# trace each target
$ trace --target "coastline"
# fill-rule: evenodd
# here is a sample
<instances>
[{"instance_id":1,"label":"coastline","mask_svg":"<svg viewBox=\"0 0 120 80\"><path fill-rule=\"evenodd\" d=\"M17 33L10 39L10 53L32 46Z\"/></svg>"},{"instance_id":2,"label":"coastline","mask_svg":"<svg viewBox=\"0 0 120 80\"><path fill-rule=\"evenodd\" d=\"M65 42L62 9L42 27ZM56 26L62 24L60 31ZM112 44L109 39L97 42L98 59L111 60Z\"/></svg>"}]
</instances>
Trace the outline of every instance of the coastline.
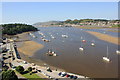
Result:
<instances>
[{"instance_id":1,"label":"coastline","mask_svg":"<svg viewBox=\"0 0 120 80\"><path fill-rule=\"evenodd\" d=\"M19 39L17 43L16 43L18 47L18 49L17 47L20 56L22 60L26 61L30 63L34 63L40 66L46 67L46 65L50 67L52 70L56 70L56 69L60 71L66 71L62 69L48 64L41 60L38 60L31 57L39 50L45 47L44 46L44 45L38 43L29 39L31 38L28 36L28 32L25 33L24 33L16 35L17 37L18 35Z\"/></svg>"},{"instance_id":2,"label":"coastline","mask_svg":"<svg viewBox=\"0 0 120 80\"><path fill-rule=\"evenodd\" d=\"M96 37L101 40L105 41L118 45L120 45L119 41L118 43L119 38L118 37L114 37L109 35L97 32L91 31L84 31Z\"/></svg>"}]
</instances>

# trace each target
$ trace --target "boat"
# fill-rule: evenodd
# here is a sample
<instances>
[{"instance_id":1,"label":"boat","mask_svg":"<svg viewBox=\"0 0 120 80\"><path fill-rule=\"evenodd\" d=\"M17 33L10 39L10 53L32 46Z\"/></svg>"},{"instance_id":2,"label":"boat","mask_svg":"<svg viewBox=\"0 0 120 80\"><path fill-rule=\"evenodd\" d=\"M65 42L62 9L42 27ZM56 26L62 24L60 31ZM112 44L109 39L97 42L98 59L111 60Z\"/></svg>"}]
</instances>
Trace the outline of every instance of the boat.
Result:
<instances>
[{"instance_id":1,"label":"boat","mask_svg":"<svg viewBox=\"0 0 120 80\"><path fill-rule=\"evenodd\" d=\"M82 51L85 49L83 47L80 47L79 50ZM81 37L81 41L83 39L82 35ZM81 45L82 46L82 42Z\"/></svg>"},{"instance_id":2,"label":"boat","mask_svg":"<svg viewBox=\"0 0 120 80\"><path fill-rule=\"evenodd\" d=\"M117 52L115 53L120 54L120 51L118 50L115 51Z\"/></svg>"},{"instance_id":3,"label":"boat","mask_svg":"<svg viewBox=\"0 0 120 80\"><path fill-rule=\"evenodd\" d=\"M30 33L28 34L34 38L37 38L34 34Z\"/></svg>"},{"instance_id":4,"label":"boat","mask_svg":"<svg viewBox=\"0 0 120 80\"><path fill-rule=\"evenodd\" d=\"M103 61L104 60L108 62L110 62L110 59L107 57L103 57Z\"/></svg>"},{"instance_id":5,"label":"boat","mask_svg":"<svg viewBox=\"0 0 120 80\"><path fill-rule=\"evenodd\" d=\"M42 32L38 32L39 34L43 36L44 34Z\"/></svg>"},{"instance_id":6,"label":"boat","mask_svg":"<svg viewBox=\"0 0 120 80\"><path fill-rule=\"evenodd\" d=\"M82 42L86 42L86 40L82 40Z\"/></svg>"},{"instance_id":7,"label":"boat","mask_svg":"<svg viewBox=\"0 0 120 80\"><path fill-rule=\"evenodd\" d=\"M51 38L54 39L56 38L52 36Z\"/></svg>"},{"instance_id":8,"label":"boat","mask_svg":"<svg viewBox=\"0 0 120 80\"><path fill-rule=\"evenodd\" d=\"M48 50L48 52L46 54L50 56L57 56L57 54L53 51L52 50Z\"/></svg>"},{"instance_id":9,"label":"boat","mask_svg":"<svg viewBox=\"0 0 120 80\"><path fill-rule=\"evenodd\" d=\"M81 38L82 42L86 42L86 40L82 38L84 37L81 36Z\"/></svg>"},{"instance_id":10,"label":"boat","mask_svg":"<svg viewBox=\"0 0 120 80\"><path fill-rule=\"evenodd\" d=\"M56 39L55 38L52 34L51 37L52 39Z\"/></svg>"},{"instance_id":11,"label":"boat","mask_svg":"<svg viewBox=\"0 0 120 80\"><path fill-rule=\"evenodd\" d=\"M69 36L66 35L62 35L63 38L67 38Z\"/></svg>"},{"instance_id":12,"label":"boat","mask_svg":"<svg viewBox=\"0 0 120 80\"><path fill-rule=\"evenodd\" d=\"M51 41L43 38L41 39L46 42L50 42Z\"/></svg>"},{"instance_id":13,"label":"boat","mask_svg":"<svg viewBox=\"0 0 120 80\"><path fill-rule=\"evenodd\" d=\"M93 40L92 39L91 46L95 46L95 41Z\"/></svg>"},{"instance_id":14,"label":"boat","mask_svg":"<svg viewBox=\"0 0 120 80\"><path fill-rule=\"evenodd\" d=\"M107 47L107 56L105 57L104 55L103 60L106 62L110 62L110 60L108 56L108 45Z\"/></svg>"},{"instance_id":15,"label":"boat","mask_svg":"<svg viewBox=\"0 0 120 80\"><path fill-rule=\"evenodd\" d=\"M95 42L94 44L92 41L91 46L95 46Z\"/></svg>"},{"instance_id":16,"label":"boat","mask_svg":"<svg viewBox=\"0 0 120 80\"><path fill-rule=\"evenodd\" d=\"M83 51L85 49L82 47L80 47L79 50Z\"/></svg>"}]
</instances>

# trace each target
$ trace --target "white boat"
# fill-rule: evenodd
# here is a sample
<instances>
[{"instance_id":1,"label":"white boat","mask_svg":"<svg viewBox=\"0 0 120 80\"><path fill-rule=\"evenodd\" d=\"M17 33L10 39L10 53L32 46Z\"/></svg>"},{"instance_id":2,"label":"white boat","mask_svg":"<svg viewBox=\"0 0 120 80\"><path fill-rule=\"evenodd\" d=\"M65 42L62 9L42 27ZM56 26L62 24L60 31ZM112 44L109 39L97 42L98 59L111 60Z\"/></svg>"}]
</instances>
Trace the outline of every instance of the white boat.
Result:
<instances>
[{"instance_id":1,"label":"white boat","mask_svg":"<svg viewBox=\"0 0 120 80\"><path fill-rule=\"evenodd\" d=\"M115 53L120 54L120 51L118 50L115 51L117 52Z\"/></svg>"},{"instance_id":2,"label":"white boat","mask_svg":"<svg viewBox=\"0 0 120 80\"><path fill-rule=\"evenodd\" d=\"M82 47L80 47L79 50L83 51L85 49Z\"/></svg>"},{"instance_id":3,"label":"white boat","mask_svg":"<svg viewBox=\"0 0 120 80\"><path fill-rule=\"evenodd\" d=\"M95 46L95 42L94 44L92 41L91 46Z\"/></svg>"},{"instance_id":4,"label":"white boat","mask_svg":"<svg viewBox=\"0 0 120 80\"><path fill-rule=\"evenodd\" d=\"M108 62L110 62L110 59L107 57L103 57L103 61L104 60Z\"/></svg>"},{"instance_id":5,"label":"white boat","mask_svg":"<svg viewBox=\"0 0 120 80\"><path fill-rule=\"evenodd\" d=\"M44 34L42 32L38 32L39 34L43 36Z\"/></svg>"},{"instance_id":6,"label":"white boat","mask_svg":"<svg viewBox=\"0 0 120 80\"><path fill-rule=\"evenodd\" d=\"M56 39L55 38L52 34L51 37L52 39Z\"/></svg>"},{"instance_id":7,"label":"white boat","mask_svg":"<svg viewBox=\"0 0 120 80\"><path fill-rule=\"evenodd\" d=\"M30 33L28 34L34 38L36 38L36 36L34 34Z\"/></svg>"},{"instance_id":8,"label":"white boat","mask_svg":"<svg viewBox=\"0 0 120 80\"><path fill-rule=\"evenodd\" d=\"M105 57L104 55L103 60L106 62L110 62L110 60L108 56L108 45L107 47L107 56Z\"/></svg>"},{"instance_id":9,"label":"white boat","mask_svg":"<svg viewBox=\"0 0 120 80\"><path fill-rule=\"evenodd\" d=\"M92 39L91 46L95 46L95 41L93 40Z\"/></svg>"},{"instance_id":10,"label":"white boat","mask_svg":"<svg viewBox=\"0 0 120 80\"><path fill-rule=\"evenodd\" d=\"M57 56L58 55L54 53L53 56Z\"/></svg>"},{"instance_id":11,"label":"white boat","mask_svg":"<svg viewBox=\"0 0 120 80\"><path fill-rule=\"evenodd\" d=\"M83 47L80 47L79 50L82 51L85 49ZM81 41L83 39L82 35L81 37ZM82 46L82 42L81 45Z\"/></svg>"},{"instance_id":12,"label":"white boat","mask_svg":"<svg viewBox=\"0 0 120 80\"><path fill-rule=\"evenodd\" d=\"M63 38L67 38L69 36L66 35L62 35Z\"/></svg>"},{"instance_id":13,"label":"white boat","mask_svg":"<svg viewBox=\"0 0 120 80\"><path fill-rule=\"evenodd\" d=\"M54 39L56 38L52 36L51 38Z\"/></svg>"}]
</instances>

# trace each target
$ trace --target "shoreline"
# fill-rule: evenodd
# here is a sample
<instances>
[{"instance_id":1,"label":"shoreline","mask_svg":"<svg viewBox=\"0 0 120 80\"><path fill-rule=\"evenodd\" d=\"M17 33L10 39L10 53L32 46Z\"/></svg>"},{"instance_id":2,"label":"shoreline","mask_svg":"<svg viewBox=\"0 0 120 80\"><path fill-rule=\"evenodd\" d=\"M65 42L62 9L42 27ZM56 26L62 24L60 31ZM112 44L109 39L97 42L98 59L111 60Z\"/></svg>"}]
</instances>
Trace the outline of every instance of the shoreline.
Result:
<instances>
[{"instance_id":1,"label":"shoreline","mask_svg":"<svg viewBox=\"0 0 120 80\"><path fill-rule=\"evenodd\" d=\"M21 58L21 59L26 61L30 63L34 63L40 66L47 67L45 65L49 66L50 67L52 68L50 69L56 70L56 69L61 71L65 71L65 70L54 66L50 65L45 62L41 60L38 60L31 57L39 50L45 47L44 46L44 45L38 43L29 39L31 38L28 36L28 32L20 34L16 35L20 38L18 39L23 41L17 42L16 43L18 47L18 51ZM30 49L31 50L28 49L29 47ZM32 43L32 47L31 45Z\"/></svg>"},{"instance_id":2,"label":"shoreline","mask_svg":"<svg viewBox=\"0 0 120 80\"><path fill-rule=\"evenodd\" d=\"M120 45L120 43L118 41L120 38L111 36L106 34L101 33L92 31L84 31L96 37L101 40L111 43L118 45Z\"/></svg>"},{"instance_id":3,"label":"shoreline","mask_svg":"<svg viewBox=\"0 0 120 80\"><path fill-rule=\"evenodd\" d=\"M23 42L23 43L19 48L18 46L18 51L28 56L33 56L36 51L38 51L38 50L43 48L44 46L41 44L39 44L33 41L27 41ZM31 47L31 45L32 45L32 46Z\"/></svg>"}]
</instances>

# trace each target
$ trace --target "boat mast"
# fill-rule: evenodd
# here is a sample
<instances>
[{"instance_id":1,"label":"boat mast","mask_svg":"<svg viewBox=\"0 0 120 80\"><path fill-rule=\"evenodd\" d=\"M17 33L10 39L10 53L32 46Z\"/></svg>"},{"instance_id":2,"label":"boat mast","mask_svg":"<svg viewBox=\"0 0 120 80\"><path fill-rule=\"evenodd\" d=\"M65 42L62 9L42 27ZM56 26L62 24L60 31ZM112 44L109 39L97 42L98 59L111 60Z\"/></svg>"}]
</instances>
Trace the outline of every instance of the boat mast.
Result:
<instances>
[{"instance_id":1,"label":"boat mast","mask_svg":"<svg viewBox=\"0 0 120 80\"><path fill-rule=\"evenodd\" d=\"M107 47L107 59L108 57L108 45Z\"/></svg>"},{"instance_id":2,"label":"boat mast","mask_svg":"<svg viewBox=\"0 0 120 80\"><path fill-rule=\"evenodd\" d=\"M83 47L82 42L83 37L81 35L81 47Z\"/></svg>"}]
</instances>

